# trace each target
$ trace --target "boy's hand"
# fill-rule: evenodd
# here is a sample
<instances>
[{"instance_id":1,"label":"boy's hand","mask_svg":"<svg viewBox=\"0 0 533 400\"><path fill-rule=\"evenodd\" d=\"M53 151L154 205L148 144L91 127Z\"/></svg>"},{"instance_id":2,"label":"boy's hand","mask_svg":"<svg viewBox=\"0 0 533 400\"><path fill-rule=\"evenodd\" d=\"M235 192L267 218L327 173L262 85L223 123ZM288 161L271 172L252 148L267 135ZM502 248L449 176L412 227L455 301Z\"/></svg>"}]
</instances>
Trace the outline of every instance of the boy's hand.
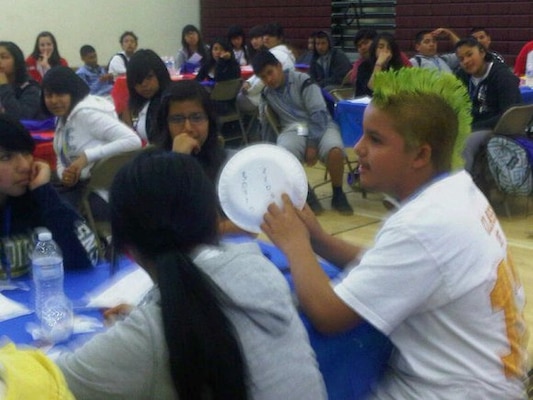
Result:
<instances>
[{"instance_id":1,"label":"boy's hand","mask_svg":"<svg viewBox=\"0 0 533 400\"><path fill-rule=\"evenodd\" d=\"M33 190L49 182L50 182L51 174L50 166L46 163L41 161L34 161L32 167L30 182L28 186L29 190Z\"/></svg>"}]
</instances>

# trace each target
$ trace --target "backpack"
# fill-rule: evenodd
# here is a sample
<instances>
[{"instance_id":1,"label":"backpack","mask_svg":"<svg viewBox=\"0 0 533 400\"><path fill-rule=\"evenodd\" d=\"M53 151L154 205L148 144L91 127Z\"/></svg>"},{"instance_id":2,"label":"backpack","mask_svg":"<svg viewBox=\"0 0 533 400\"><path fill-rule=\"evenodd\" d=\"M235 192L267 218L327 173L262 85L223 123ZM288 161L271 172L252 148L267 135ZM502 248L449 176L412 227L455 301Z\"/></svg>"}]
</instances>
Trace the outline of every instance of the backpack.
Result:
<instances>
[{"instance_id":1,"label":"backpack","mask_svg":"<svg viewBox=\"0 0 533 400\"><path fill-rule=\"evenodd\" d=\"M489 140L487 147L487 159L489 168L495 182L499 189L505 193L515 195L530 195L533 191L533 139L526 136L501 136L497 135Z\"/></svg>"}]
</instances>

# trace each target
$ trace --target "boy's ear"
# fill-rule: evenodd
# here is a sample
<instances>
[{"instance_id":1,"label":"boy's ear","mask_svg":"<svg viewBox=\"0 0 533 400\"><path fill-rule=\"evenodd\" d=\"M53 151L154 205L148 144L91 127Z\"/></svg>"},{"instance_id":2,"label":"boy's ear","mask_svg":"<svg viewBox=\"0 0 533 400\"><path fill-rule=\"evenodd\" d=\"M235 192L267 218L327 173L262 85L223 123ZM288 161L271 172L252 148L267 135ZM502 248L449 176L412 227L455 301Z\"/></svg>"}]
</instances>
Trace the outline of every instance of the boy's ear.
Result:
<instances>
[{"instance_id":1,"label":"boy's ear","mask_svg":"<svg viewBox=\"0 0 533 400\"><path fill-rule=\"evenodd\" d=\"M413 166L415 169L422 168L429 164L431 164L432 153L432 149L430 145L426 143L424 144L423 144L418 148L417 153L413 161Z\"/></svg>"}]
</instances>

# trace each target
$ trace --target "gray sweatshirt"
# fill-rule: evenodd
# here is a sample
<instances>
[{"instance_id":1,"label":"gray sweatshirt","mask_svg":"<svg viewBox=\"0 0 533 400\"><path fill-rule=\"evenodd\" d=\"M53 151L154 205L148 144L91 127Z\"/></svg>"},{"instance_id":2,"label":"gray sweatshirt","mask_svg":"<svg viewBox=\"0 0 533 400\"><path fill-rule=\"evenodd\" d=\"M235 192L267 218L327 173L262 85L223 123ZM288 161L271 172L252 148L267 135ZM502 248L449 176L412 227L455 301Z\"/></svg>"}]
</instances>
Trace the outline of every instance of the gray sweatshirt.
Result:
<instances>
[{"instance_id":1,"label":"gray sweatshirt","mask_svg":"<svg viewBox=\"0 0 533 400\"><path fill-rule=\"evenodd\" d=\"M249 374L248 386L251 400L306 399L320 400L326 398L325 387L305 329L292 302L290 290L285 279L275 266L263 256L255 243L225 245L218 247L202 247L193 254L194 262L215 281L236 305L225 311L238 332ZM93 339L75 352L61 355L57 363L65 375L70 389L78 399L178 399L171 380L159 301L159 290L153 288L143 305L138 307L123 321Z\"/></svg>"}]
</instances>

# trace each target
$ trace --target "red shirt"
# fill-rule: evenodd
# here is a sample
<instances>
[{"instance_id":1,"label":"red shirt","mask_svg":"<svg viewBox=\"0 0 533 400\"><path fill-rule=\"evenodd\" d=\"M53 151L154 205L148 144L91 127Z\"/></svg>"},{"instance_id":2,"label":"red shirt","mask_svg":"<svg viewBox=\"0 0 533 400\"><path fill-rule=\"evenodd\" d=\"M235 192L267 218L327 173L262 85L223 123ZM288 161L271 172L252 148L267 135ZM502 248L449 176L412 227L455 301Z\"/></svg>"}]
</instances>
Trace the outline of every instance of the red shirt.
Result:
<instances>
[{"instance_id":1,"label":"red shirt","mask_svg":"<svg viewBox=\"0 0 533 400\"><path fill-rule=\"evenodd\" d=\"M39 83L41 83L43 77L37 68L37 61L32 55L28 56L26 60L26 64L27 70L31 78ZM68 67L68 64L66 60L62 58L60 58L60 60L59 65Z\"/></svg>"}]
</instances>

